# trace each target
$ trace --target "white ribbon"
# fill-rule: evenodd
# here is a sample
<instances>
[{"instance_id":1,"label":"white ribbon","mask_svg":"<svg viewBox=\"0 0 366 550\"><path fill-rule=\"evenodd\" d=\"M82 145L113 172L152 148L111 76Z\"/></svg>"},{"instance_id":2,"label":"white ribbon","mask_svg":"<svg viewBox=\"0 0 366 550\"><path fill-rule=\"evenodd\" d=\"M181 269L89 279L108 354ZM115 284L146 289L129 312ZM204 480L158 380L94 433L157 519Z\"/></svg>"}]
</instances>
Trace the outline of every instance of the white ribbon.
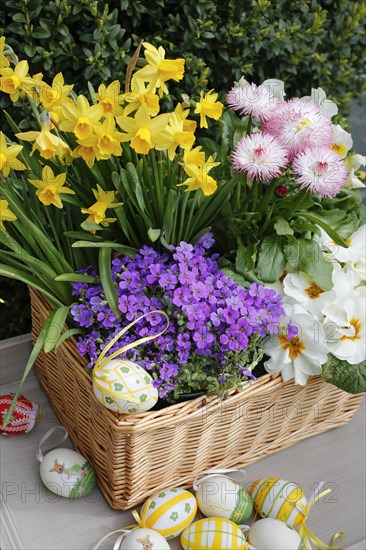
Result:
<instances>
[{"instance_id":1,"label":"white ribbon","mask_svg":"<svg viewBox=\"0 0 366 550\"><path fill-rule=\"evenodd\" d=\"M242 473L242 482L244 482L246 478L246 474L245 470L241 469L233 468L227 469L211 469L203 471L197 476L193 482L193 489L197 492L198 487L202 482L206 480L218 476L216 475L221 475L224 477L229 477L224 474L238 472ZM234 481L238 481L232 478L228 478ZM205 476L201 478L202 474Z\"/></svg>"},{"instance_id":2,"label":"white ribbon","mask_svg":"<svg viewBox=\"0 0 366 550\"><path fill-rule=\"evenodd\" d=\"M42 462L43 458L43 454L44 452L55 448L59 445L63 443L68 437L68 433L65 427L59 425L48 430L42 438L39 445L38 451L36 453L36 457L39 462ZM63 430L64 432L62 438L58 438L57 442L50 444L42 449L42 446L57 429Z\"/></svg>"},{"instance_id":3,"label":"white ribbon","mask_svg":"<svg viewBox=\"0 0 366 550\"><path fill-rule=\"evenodd\" d=\"M130 532L131 532L131 530L125 529L120 529L109 533L102 538L95 546L93 546L92 550L98 550L103 542L112 535L119 533L122 533L116 540L113 547L113 550L119 550L124 539L126 534Z\"/></svg>"}]
</instances>

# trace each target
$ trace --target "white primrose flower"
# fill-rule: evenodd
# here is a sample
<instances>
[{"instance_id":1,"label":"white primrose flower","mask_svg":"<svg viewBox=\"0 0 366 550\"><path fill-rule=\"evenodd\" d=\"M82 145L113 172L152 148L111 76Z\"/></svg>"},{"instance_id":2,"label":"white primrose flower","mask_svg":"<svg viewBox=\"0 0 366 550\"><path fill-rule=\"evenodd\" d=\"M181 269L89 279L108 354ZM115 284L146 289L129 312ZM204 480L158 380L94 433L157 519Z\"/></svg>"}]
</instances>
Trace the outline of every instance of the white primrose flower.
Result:
<instances>
[{"instance_id":1,"label":"white primrose flower","mask_svg":"<svg viewBox=\"0 0 366 550\"><path fill-rule=\"evenodd\" d=\"M315 320L308 312L298 305L285 305L286 316L281 320L284 325L290 325L297 328L298 331L296 335L291 331L287 331L267 337L263 346L266 354L271 358L264 363L267 372L271 374L281 372L282 377L285 382L293 378L296 384L304 385L310 375L319 375L322 371L322 365L326 362L329 349L325 341L325 334L322 324Z\"/></svg>"},{"instance_id":2,"label":"white primrose flower","mask_svg":"<svg viewBox=\"0 0 366 550\"><path fill-rule=\"evenodd\" d=\"M358 154L354 154L349 156L345 158L345 165L349 173L345 186L345 188L352 189L362 188L365 187L365 184L356 174L361 166L366 166L366 157L362 155Z\"/></svg>"},{"instance_id":3,"label":"white primrose flower","mask_svg":"<svg viewBox=\"0 0 366 550\"><path fill-rule=\"evenodd\" d=\"M333 141L331 149L342 158L345 158L348 152L353 146L353 140L351 134L347 132L338 124L336 125L332 124L333 136Z\"/></svg>"},{"instance_id":4,"label":"white primrose flower","mask_svg":"<svg viewBox=\"0 0 366 550\"><path fill-rule=\"evenodd\" d=\"M321 311L323 307L333 301L335 297L335 293L332 291L325 291L320 287L309 277L304 273L299 272L295 273L290 273L285 277L283 282L284 286L284 293L290 298L289 303L293 304L297 303L303 307L307 311L319 320L324 319Z\"/></svg>"},{"instance_id":5,"label":"white primrose flower","mask_svg":"<svg viewBox=\"0 0 366 550\"><path fill-rule=\"evenodd\" d=\"M358 293L356 289L351 297L345 300L339 301L323 308L323 312L325 316L324 325L327 336L327 343L332 354L338 358L354 365L366 360L366 306L365 293L363 289Z\"/></svg>"},{"instance_id":6,"label":"white primrose flower","mask_svg":"<svg viewBox=\"0 0 366 550\"><path fill-rule=\"evenodd\" d=\"M311 96L306 96L302 98L310 101L314 101L317 105L318 104L323 114L330 119L338 113L338 108L336 104L332 101L327 99L325 91L320 87L316 89L312 88L311 92Z\"/></svg>"}]
</instances>

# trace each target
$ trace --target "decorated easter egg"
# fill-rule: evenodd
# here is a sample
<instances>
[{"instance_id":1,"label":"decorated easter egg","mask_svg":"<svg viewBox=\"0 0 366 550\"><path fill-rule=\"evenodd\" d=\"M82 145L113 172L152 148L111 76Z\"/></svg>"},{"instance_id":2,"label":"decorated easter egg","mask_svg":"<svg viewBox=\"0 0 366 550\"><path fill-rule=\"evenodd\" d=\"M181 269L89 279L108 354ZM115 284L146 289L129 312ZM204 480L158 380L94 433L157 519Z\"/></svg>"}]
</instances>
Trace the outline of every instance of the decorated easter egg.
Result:
<instances>
[{"instance_id":1,"label":"decorated easter egg","mask_svg":"<svg viewBox=\"0 0 366 550\"><path fill-rule=\"evenodd\" d=\"M152 408L158 400L158 390L153 385L151 376L140 366L130 361L117 359L109 361L99 369L95 369L93 375L93 386L94 392L98 400L108 408L114 411L125 414L131 414L143 412Z\"/></svg>"},{"instance_id":2,"label":"decorated easter egg","mask_svg":"<svg viewBox=\"0 0 366 550\"><path fill-rule=\"evenodd\" d=\"M141 510L141 517L144 526L148 528L156 531L168 540L180 534L193 520L196 514L197 508L197 503L195 497L188 491L181 489L172 488L158 492L147 500L144 504Z\"/></svg>"},{"instance_id":3,"label":"decorated easter egg","mask_svg":"<svg viewBox=\"0 0 366 550\"><path fill-rule=\"evenodd\" d=\"M305 550L304 544L300 536L297 532L281 521L271 518L265 518L254 523L248 533L248 542L258 550Z\"/></svg>"},{"instance_id":4,"label":"decorated easter egg","mask_svg":"<svg viewBox=\"0 0 366 550\"><path fill-rule=\"evenodd\" d=\"M184 530L181 536L181 543L184 550L242 550L246 541L243 532L237 524L229 520L222 518L205 518L193 523Z\"/></svg>"},{"instance_id":5,"label":"decorated easter egg","mask_svg":"<svg viewBox=\"0 0 366 550\"><path fill-rule=\"evenodd\" d=\"M121 545L120 550L168 550L171 548L165 538L155 531L150 529L144 528L140 528L132 531L124 537Z\"/></svg>"},{"instance_id":6,"label":"decorated easter egg","mask_svg":"<svg viewBox=\"0 0 366 550\"><path fill-rule=\"evenodd\" d=\"M33 403L23 396L18 397L13 414L13 419L3 428L2 426L8 412L13 401L14 394L10 394L8 395L0 396L0 433L7 435L16 435L30 432L35 424L38 411L38 404Z\"/></svg>"},{"instance_id":7,"label":"decorated easter egg","mask_svg":"<svg viewBox=\"0 0 366 550\"><path fill-rule=\"evenodd\" d=\"M51 451L44 456L40 465L40 475L43 482L49 490L61 496L65 497L76 498L88 495L96 485L96 479L94 471L90 463L81 455L77 452L73 450L65 448L58 448Z\"/></svg>"},{"instance_id":8,"label":"decorated easter egg","mask_svg":"<svg viewBox=\"0 0 366 550\"><path fill-rule=\"evenodd\" d=\"M246 520L251 514L253 510L253 502L251 497L238 482L224 475L217 475L208 477L200 482L197 488L196 497L199 509L206 517L222 517L239 524Z\"/></svg>"},{"instance_id":9,"label":"decorated easter egg","mask_svg":"<svg viewBox=\"0 0 366 550\"><path fill-rule=\"evenodd\" d=\"M261 517L270 517L286 523L292 527L300 523L303 519L304 515L297 507L298 503L305 507L307 506L307 501L305 496L301 489L297 484L278 478L273 477L255 481L252 485L249 491L254 501L254 508Z\"/></svg>"}]
</instances>

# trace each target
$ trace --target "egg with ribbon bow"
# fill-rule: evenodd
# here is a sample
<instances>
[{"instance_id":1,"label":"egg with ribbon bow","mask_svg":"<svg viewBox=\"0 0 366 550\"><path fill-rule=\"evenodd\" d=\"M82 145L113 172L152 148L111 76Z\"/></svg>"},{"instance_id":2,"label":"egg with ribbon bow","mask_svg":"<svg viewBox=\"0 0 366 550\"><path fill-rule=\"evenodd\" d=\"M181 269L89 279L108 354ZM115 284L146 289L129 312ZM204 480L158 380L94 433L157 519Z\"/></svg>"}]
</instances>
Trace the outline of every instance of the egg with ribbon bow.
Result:
<instances>
[{"instance_id":1,"label":"egg with ribbon bow","mask_svg":"<svg viewBox=\"0 0 366 550\"><path fill-rule=\"evenodd\" d=\"M253 510L253 502L250 496L238 482L225 475L210 475L198 482L195 496L200 510L206 517L222 517L239 524L246 520L251 514Z\"/></svg>"},{"instance_id":2,"label":"egg with ribbon bow","mask_svg":"<svg viewBox=\"0 0 366 550\"><path fill-rule=\"evenodd\" d=\"M248 533L248 540L251 545L258 550L305 550L305 546L299 534L293 529L281 521L271 518L265 518L254 523Z\"/></svg>"},{"instance_id":3,"label":"egg with ribbon bow","mask_svg":"<svg viewBox=\"0 0 366 550\"><path fill-rule=\"evenodd\" d=\"M268 517L279 520L286 523L291 527L298 525L303 521L306 514L307 506L307 500L301 488L296 484L280 478L273 477L257 480L251 485L249 492L254 501L254 507L257 513L264 518Z\"/></svg>"},{"instance_id":4,"label":"egg with ribbon bow","mask_svg":"<svg viewBox=\"0 0 366 550\"><path fill-rule=\"evenodd\" d=\"M180 534L193 520L196 514L197 508L197 503L193 494L188 491L177 488L171 488L157 492L144 503L141 510L141 518L136 512L132 512L141 527L152 529L156 531L168 540Z\"/></svg>"},{"instance_id":5,"label":"egg with ribbon bow","mask_svg":"<svg viewBox=\"0 0 366 550\"><path fill-rule=\"evenodd\" d=\"M123 414L134 414L143 412L152 408L156 403L158 399L158 390L153 385L153 379L147 371L137 364L127 360L117 359L113 359L101 364L99 367L94 369L93 376L93 389L96 396L99 401L110 410Z\"/></svg>"},{"instance_id":6,"label":"egg with ribbon bow","mask_svg":"<svg viewBox=\"0 0 366 550\"><path fill-rule=\"evenodd\" d=\"M184 530L181 536L181 543L184 550L243 550L248 548L244 534L237 524L227 519L226 518L204 518L193 523Z\"/></svg>"}]
</instances>

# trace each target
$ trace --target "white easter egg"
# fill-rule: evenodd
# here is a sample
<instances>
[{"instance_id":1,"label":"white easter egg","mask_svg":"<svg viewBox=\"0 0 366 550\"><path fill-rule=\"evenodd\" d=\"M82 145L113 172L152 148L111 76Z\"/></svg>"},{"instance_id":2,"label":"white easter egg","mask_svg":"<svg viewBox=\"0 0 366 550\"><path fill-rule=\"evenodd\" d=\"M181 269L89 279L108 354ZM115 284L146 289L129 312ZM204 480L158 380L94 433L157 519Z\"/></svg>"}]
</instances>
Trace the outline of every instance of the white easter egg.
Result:
<instances>
[{"instance_id":1,"label":"white easter egg","mask_svg":"<svg viewBox=\"0 0 366 550\"><path fill-rule=\"evenodd\" d=\"M47 488L51 491L61 496L65 497L76 498L88 495L96 485L96 480L95 473L90 463L81 455L77 452L73 450L65 448L59 448L51 451L45 455L40 465L40 477Z\"/></svg>"},{"instance_id":2,"label":"white easter egg","mask_svg":"<svg viewBox=\"0 0 366 550\"><path fill-rule=\"evenodd\" d=\"M185 490L172 488L158 492L147 500L144 504L141 510L141 517L145 527L156 531L168 540L180 534L193 520L196 514L197 508L197 503L195 497L189 492Z\"/></svg>"},{"instance_id":3,"label":"white easter egg","mask_svg":"<svg viewBox=\"0 0 366 550\"><path fill-rule=\"evenodd\" d=\"M230 520L238 524L243 523L251 514L253 510L253 502L250 496L238 482L224 475L217 475L201 481L198 486L195 494L200 511L207 517L222 517Z\"/></svg>"},{"instance_id":4,"label":"white easter egg","mask_svg":"<svg viewBox=\"0 0 366 550\"><path fill-rule=\"evenodd\" d=\"M98 400L109 409L124 414L131 414L143 412L152 408L158 400L158 390L152 384L152 378L148 372L138 365L130 361L118 359L114 359L109 361L98 370L94 370L93 377L93 386L94 392Z\"/></svg>"},{"instance_id":5,"label":"white easter egg","mask_svg":"<svg viewBox=\"0 0 366 550\"><path fill-rule=\"evenodd\" d=\"M235 523L229 520L222 518L205 518L193 523L184 530L181 536L181 543L184 550L242 550L245 544L245 537L239 526Z\"/></svg>"},{"instance_id":6,"label":"white easter egg","mask_svg":"<svg viewBox=\"0 0 366 550\"><path fill-rule=\"evenodd\" d=\"M124 537L121 545L119 550L170 550L170 547L168 543L165 538L155 531L150 529L144 528L140 528L132 531Z\"/></svg>"},{"instance_id":7,"label":"white easter egg","mask_svg":"<svg viewBox=\"0 0 366 550\"><path fill-rule=\"evenodd\" d=\"M258 550L302 550L306 548L299 534L285 523L272 518L264 518L254 523L248 534L248 541Z\"/></svg>"}]
</instances>

